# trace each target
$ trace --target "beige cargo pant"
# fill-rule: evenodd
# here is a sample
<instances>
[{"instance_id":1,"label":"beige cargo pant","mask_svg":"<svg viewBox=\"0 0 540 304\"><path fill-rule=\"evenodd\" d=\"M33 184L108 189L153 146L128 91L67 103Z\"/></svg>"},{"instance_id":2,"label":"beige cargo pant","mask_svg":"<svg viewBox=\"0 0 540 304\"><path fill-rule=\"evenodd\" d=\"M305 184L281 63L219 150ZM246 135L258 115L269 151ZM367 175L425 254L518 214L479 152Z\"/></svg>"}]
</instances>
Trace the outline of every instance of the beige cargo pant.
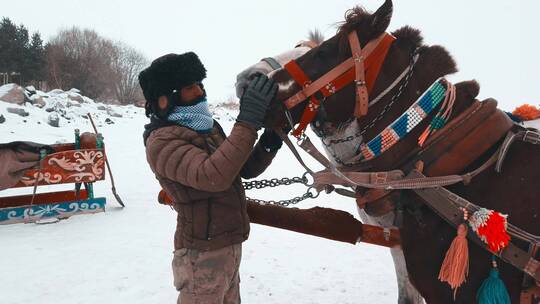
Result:
<instances>
[{"instance_id":1,"label":"beige cargo pant","mask_svg":"<svg viewBox=\"0 0 540 304\"><path fill-rule=\"evenodd\" d=\"M182 304L241 304L239 286L240 281L239 274L239 267L241 259L242 244L236 244L212 251L202 251L184 248L175 251L172 264L174 280L174 286L180 292L177 303Z\"/></svg>"}]
</instances>

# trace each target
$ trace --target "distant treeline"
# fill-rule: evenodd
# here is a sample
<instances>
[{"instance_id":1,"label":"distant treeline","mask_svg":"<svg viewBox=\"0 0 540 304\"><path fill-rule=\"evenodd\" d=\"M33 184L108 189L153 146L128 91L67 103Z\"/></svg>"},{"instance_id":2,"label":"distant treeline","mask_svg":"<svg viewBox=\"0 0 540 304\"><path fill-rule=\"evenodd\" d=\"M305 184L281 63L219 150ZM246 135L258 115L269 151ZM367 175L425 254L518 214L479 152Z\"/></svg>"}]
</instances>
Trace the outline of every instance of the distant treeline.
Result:
<instances>
[{"instance_id":1,"label":"distant treeline","mask_svg":"<svg viewBox=\"0 0 540 304\"><path fill-rule=\"evenodd\" d=\"M148 63L147 59L137 50L119 41L113 41L101 36L93 30L74 27L61 30L45 44L38 31L30 37L28 29L23 25L16 25L8 18L3 18L0 24L0 74L19 75L14 78L21 85L28 85L45 84L48 89L58 88L65 90L76 88L83 94L94 99L106 101L118 101L123 104L137 101L142 99L142 93L138 84L137 75Z\"/></svg>"}]
</instances>

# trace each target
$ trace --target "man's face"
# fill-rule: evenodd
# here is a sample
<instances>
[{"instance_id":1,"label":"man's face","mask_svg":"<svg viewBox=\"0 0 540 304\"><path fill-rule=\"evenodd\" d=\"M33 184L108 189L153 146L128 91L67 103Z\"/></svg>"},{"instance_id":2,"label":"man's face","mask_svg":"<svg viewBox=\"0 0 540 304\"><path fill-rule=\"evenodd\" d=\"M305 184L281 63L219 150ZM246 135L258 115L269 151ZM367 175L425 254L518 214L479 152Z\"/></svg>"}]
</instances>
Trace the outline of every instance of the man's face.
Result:
<instances>
[{"instance_id":1,"label":"man's face","mask_svg":"<svg viewBox=\"0 0 540 304\"><path fill-rule=\"evenodd\" d=\"M201 97L204 97L204 91L201 87L198 82L196 82L192 84L182 88L180 91L181 103L184 105L190 105L196 103L200 100Z\"/></svg>"}]
</instances>

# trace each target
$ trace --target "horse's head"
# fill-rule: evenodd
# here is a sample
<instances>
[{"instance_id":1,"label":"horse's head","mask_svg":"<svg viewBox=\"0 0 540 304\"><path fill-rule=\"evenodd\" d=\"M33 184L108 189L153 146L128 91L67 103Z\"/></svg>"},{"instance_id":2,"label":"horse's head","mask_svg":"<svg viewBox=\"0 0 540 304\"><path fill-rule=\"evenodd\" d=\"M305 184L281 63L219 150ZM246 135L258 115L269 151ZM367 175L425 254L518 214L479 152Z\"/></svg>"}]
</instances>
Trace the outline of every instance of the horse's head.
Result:
<instances>
[{"instance_id":1,"label":"horse's head","mask_svg":"<svg viewBox=\"0 0 540 304\"><path fill-rule=\"evenodd\" d=\"M266 75L274 71L282 68L286 63L303 55L313 48L317 47L324 39L319 30L315 30L310 32L307 41L302 40L297 43L294 48L286 51L274 56L261 59L259 62L245 69L237 75L237 80L235 85L237 98L240 98L247 87L251 79L258 73Z\"/></svg>"},{"instance_id":2,"label":"horse's head","mask_svg":"<svg viewBox=\"0 0 540 304\"><path fill-rule=\"evenodd\" d=\"M347 35L355 30L358 34L360 45L364 46L370 41L382 35L386 30L390 22L393 7L391 1L387 0L375 13L371 14L361 7L356 7L346 12L345 21L339 28L337 34L309 52L296 59L297 64L310 79L314 81L338 65L351 56L351 49ZM267 121L267 125L275 127L279 126L283 127L286 122L282 103L302 88L291 76L287 70L283 69L272 74L273 79L279 84L279 92ZM347 120L355 108L354 97L354 84L351 83L338 92L326 99L323 103L330 103L339 99L340 107L324 107L323 114L326 121L339 122ZM290 109L293 122L298 122L307 104L307 100Z\"/></svg>"}]
</instances>

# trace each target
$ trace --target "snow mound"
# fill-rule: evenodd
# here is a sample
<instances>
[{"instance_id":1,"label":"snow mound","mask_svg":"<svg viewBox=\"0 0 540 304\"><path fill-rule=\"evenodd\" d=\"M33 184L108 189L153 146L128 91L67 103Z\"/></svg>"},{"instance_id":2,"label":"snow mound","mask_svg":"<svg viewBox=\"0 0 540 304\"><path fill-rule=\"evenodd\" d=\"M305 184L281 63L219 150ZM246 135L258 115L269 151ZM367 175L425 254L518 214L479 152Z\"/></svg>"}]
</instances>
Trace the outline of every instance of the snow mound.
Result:
<instances>
[{"instance_id":1,"label":"snow mound","mask_svg":"<svg viewBox=\"0 0 540 304\"><path fill-rule=\"evenodd\" d=\"M122 120L131 119L145 114L144 108L133 105L120 106L97 102L92 99L81 94L80 90L74 88L68 91L57 89L46 92L38 90L31 86L24 88L14 84L0 85L0 113L10 124L43 125L56 128L67 127L77 127L88 124L88 113L92 116L97 125L114 124ZM219 103L209 103L210 111L216 120L223 122L230 122L235 121L238 111L238 101L227 101ZM7 102L1 98L13 91L24 92L26 101L19 104Z\"/></svg>"},{"instance_id":2,"label":"snow mound","mask_svg":"<svg viewBox=\"0 0 540 304\"><path fill-rule=\"evenodd\" d=\"M15 84L8 84L0 87L0 112L5 118L11 126L18 125L25 125L29 127L33 125L39 125L56 128L61 127L68 127L77 128L88 124L88 115L90 114L97 125L101 126L112 121L114 123L120 120L132 119L139 116L144 115L144 109L130 105L124 106L105 104L82 95L78 89L73 89L66 91L55 89L48 92L37 90L33 87L23 88ZM26 96L26 102L19 104L7 102L1 98L12 91L23 91ZM23 116L19 113L28 113L28 115Z\"/></svg>"}]
</instances>

